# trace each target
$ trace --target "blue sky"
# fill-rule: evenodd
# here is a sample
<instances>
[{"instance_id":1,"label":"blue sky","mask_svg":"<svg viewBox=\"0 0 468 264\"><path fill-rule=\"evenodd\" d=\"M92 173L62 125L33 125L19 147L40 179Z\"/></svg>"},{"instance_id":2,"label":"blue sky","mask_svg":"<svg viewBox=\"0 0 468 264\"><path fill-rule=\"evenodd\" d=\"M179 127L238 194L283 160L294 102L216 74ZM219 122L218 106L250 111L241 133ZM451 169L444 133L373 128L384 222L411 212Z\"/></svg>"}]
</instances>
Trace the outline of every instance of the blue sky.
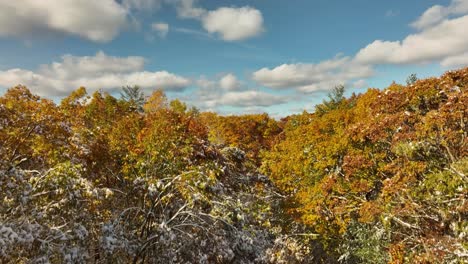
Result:
<instances>
[{"instance_id":1,"label":"blue sky","mask_svg":"<svg viewBox=\"0 0 468 264\"><path fill-rule=\"evenodd\" d=\"M148 95L155 88L163 88L170 98L179 98L204 110L210 110L225 114L267 112L276 117L314 108L336 84L344 84L349 92L363 92L369 87L385 88L393 81L403 83L410 73L416 73L420 77L437 76L448 70L468 66L468 34L464 33L464 28L468 27L468 0L425 1L317 0L282 1L278 0L228 1L212 0L81 0L20 0L0 2L0 90L22 83L37 94L57 100L80 86L85 86L90 92L101 89L115 94L122 85L141 85Z\"/></svg>"}]
</instances>

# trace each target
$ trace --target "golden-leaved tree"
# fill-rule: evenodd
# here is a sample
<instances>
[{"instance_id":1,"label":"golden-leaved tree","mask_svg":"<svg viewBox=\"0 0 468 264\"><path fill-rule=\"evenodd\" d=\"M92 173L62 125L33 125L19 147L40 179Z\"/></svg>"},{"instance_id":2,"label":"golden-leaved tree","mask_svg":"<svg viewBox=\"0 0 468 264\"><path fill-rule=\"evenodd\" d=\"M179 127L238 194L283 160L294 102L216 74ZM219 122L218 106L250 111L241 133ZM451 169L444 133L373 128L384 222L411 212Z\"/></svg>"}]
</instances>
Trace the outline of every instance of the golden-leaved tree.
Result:
<instances>
[{"instance_id":1,"label":"golden-leaved tree","mask_svg":"<svg viewBox=\"0 0 468 264\"><path fill-rule=\"evenodd\" d=\"M298 244L296 239L284 236L276 225L273 209L279 198L268 179L249 167L241 149L214 145L209 140L208 128L197 109L188 107L178 100L169 102L161 90L156 90L141 108L130 98L118 99L109 94L99 91L89 95L83 86L57 104L32 94L25 86L10 88L0 99L0 263L247 263L280 260L307 261L307 247L290 247Z\"/></svg>"},{"instance_id":2,"label":"golden-leaved tree","mask_svg":"<svg viewBox=\"0 0 468 264\"><path fill-rule=\"evenodd\" d=\"M386 262L448 262L466 258L468 250L464 242L468 228L466 203L468 192L467 169L468 68L447 73L441 77L415 81L407 86L394 84L382 91L371 89L363 94L346 99L327 101L317 107L316 114L305 113L289 119L286 125L284 139L274 146L264 159L262 169L291 200L286 207L293 216L320 234L323 240L336 246L341 261L381 263Z\"/></svg>"}]
</instances>

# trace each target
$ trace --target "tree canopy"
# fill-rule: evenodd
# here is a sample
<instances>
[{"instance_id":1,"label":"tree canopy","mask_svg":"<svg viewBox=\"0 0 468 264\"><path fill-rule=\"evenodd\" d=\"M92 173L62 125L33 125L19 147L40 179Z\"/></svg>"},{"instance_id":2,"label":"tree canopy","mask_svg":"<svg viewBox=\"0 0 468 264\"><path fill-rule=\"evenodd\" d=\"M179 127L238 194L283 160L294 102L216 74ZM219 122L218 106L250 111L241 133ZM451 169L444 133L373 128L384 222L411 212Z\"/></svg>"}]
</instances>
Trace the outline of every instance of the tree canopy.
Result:
<instances>
[{"instance_id":1,"label":"tree canopy","mask_svg":"<svg viewBox=\"0 0 468 264\"><path fill-rule=\"evenodd\" d=\"M369 89L364 93L345 98L343 86L334 87L327 99L317 106L314 113L303 112L278 121L265 114L225 116L192 108L178 99L170 101L161 89L145 98L138 87L123 87L121 99L100 91L89 94L83 86L58 103L35 95L24 86L10 87L0 100L0 263L465 263L468 259L468 177L468 92L468 68L446 73L439 78L430 78L401 85L394 83L385 89Z\"/></svg>"}]
</instances>

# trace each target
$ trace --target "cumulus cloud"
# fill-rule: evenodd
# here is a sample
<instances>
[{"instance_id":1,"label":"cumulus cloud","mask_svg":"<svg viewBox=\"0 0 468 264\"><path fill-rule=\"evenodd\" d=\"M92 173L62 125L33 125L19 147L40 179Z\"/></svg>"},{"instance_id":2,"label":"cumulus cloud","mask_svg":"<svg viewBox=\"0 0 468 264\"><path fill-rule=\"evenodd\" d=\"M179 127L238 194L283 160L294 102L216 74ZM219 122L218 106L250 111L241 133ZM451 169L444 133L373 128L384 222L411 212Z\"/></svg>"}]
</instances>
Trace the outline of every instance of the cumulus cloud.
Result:
<instances>
[{"instance_id":1,"label":"cumulus cloud","mask_svg":"<svg viewBox=\"0 0 468 264\"><path fill-rule=\"evenodd\" d=\"M394 41L376 40L360 50L354 57L346 57L340 56L317 63L306 63L284 64L271 68L263 68L256 71L252 74L252 79L265 86L274 89L293 88L300 92L306 93L329 89L339 84L343 84L359 88L366 86L365 79L373 75L375 66L381 64L414 64L434 62L439 62L442 66L451 67L468 65L468 36L465 31L468 26L468 0L453 0L447 7L437 5L430 8L411 25L419 31L409 35L401 41Z\"/></svg>"},{"instance_id":2,"label":"cumulus cloud","mask_svg":"<svg viewBox=\"0 0 468 264\"><path fill-rule=\"evenodd\" d=\"M423 29L434 25L438 23L447 17L448 13L448 11L446 7L439 5L435 5L430 8L423 13L420 18L412 23L411 26L417 29Z\"/></svg>"},{"instance_id":3,"label":"cumulus cloud","mask_svg":"<svg viewBox=\"0 0 468 264\"><path fill-rule=\"evenodd\" d=\"M230 7L223 7L216 10L208 12L202 19L203 26L208 32L219 34L223 40L230 41L234 41L241 40L259 35L263 30L263 16L259 10L249 7L234 8Z\"/></svg>"},{"instance_id":4,"label":"cumulus cloud","mask_svg":"<svg viewBox=\"0 0 468 264\"><path fill-rule=\"evenodd\" d=\"M37 71L33 71L22 69L11 69L0 72L0 86L8 87L20 84L25 85L37 94L45 96L55 96L66 95L71 91L81 86L85 86L90 90L104 89L113 90L125 85L138 85L145 89L149 89L160 88L168 90L182 90L190 84L189 80L180 76L164 71L160 71L152 72L143 70L144 66L144 58L135 56L122 58L118 57L109 56L99 51L95 56L88 56L80 57L68 55L63 56L61 62L54 62L48 65L41 65Z\"/></svg>"},{"instance_id":5,"label":"cumulus cloud","mask_svg":"<svg viewBox=\"0 0 468 264\"><path fill-rule=\"evenodd\" d=\"M214 89L216 86L216 82L205 77L206 76L202 76L194 83L199 87L200 87L205 90L212 89Z\"/></svg>"},{"instance_id":6,"label":"cumulus cloud","mask_svg":"<svg viewBox=\"0 0 468 264\"><path fill-rule=\"evenodd\" d=\"M0 1L0 37L11 37L30 38L35 34L41 34L42 32L78 36L96 42L107 42L115 38L123 28L138 27L138 20L133 12L144 11L153 11L160 8L163 2L175 5L179 18L199 19L204 29L211 34L219 35L221 39L228 41L234 41L246 39L260 34L263 30L263 16L259 10L247 6L238 8L232 7L222 7L212 11L196 6L197 0L79 0L16 0L14 1ZM167 34L168 27L164 23L155 27L162 37Z\"/></svg>"},{"instance_id":7,"label":"cumulus cloud","mask_svg":"<svg viewBox=\"0 0 468 264\"><path fill-rule=\"evenodd\" d=\"M354 62L350 57L341 57L339 56L332 59L323 61L317 64L309 63L284 64L271 69L267 68L263 68L253 73L252 78L259 83L270 88L276 89L295 88L302 92L311 92L329 89L339 84L342 84L355 79L365 78L373 75L372 67Z\"/></svg>"},{"instance_id":8,"label":"cumulus cloud","mask_svg":"<svg viewBox=\"0 0 468 264\"><path fill-rule=\"evenodd\" d=\"M468 0L453 0L449 6L434 5L428 9L415 21L410 25L413 27L420 30L433 26L439 23L443 20L452 15L459 15L468 13Z\"/></svg>"},{"instance_id":9,"label":"cumulus cloud","mask_svg":"<svg viewBox=\"0 0 468 264\"><path fill-rule=\"evenodd\" d=\"M67 55L62 56L62 62L54 62L50 64L44 64L39 67L39 71L42 75L55 76L60 79L75 79L80 76L96 76L101 75L101 72L110 73L119 73L137 71L141 71L144 67L145 61L143 57L136 56L122 57L115 57L106 55L104 52L100 51L94 56L84 56L80 57L67 54Z\"/></svg>"},{"instance_id":10,"label":"cumulus cloud","mask_svg":"<svg viewBox=\"0 0 468 264\"><path fill-rule=\"evenodd\" d=\"M232 72L213 79L210 79L204 76L200 77L195 83L197 88L188 100L199 108L210 111L214 111L222 109L223 106L227 106L241 108L244 113L247 108L254 108L260 111L260 108L286 103L289 99L289 96L281 96L266 92L265 92L248 89Z\"/></svg>"},{"instance_id":11,"label":"cumulus cloud","mask_svg":"<svg viewBox=\"0 0 468 264\"><path fill-rule=\"evenodd\" d=\"M226 91L230 91L241 90L243 86L240 80L232 73L229 73L213 79L209 79L205 76L201 76L195 83L200 89L201 92L212 95L222 93Z\"/></svg>"},{"instance_id":12,"label":"cumulus cloud","mask_svg":"<svg viewBox=\"0 0 468 264\"><path fill-rule=\"evenodd\" d=\"M249 106L263 106L263 107L275 105L284 103L288 100L283 97L263 92L257 91L240 91L238 92L229 92L225 94L218 100L218 104L233 106L240 106L244 107Z\"/></svg>"},{"instance_id":13,"label":"cumulus cloud","mask_svg":"<svg viewBox=\"0 0 468 264\"><path fill-rule=\"evenodd\" d=\"M220 106L243 107L241 108L250 107L266 107L286 103L288 99L284 97L279 96L264 92L249 90L251 91L238 91L225 93L218 96L211 96L211 98L207 98L203 101L198 101L199 107L206 109L215 109Z\"/></svg>"},{"instance_id":14,"label":"cumulus cloud","mask_svg":"<svg viewBox=\"0 0 468 264\"><path fill-rule=\"evenodd\" d=\"M196 0L178 0L177 7L177 13L179 17L184 18L195 18L197 19L202 17L207 11L204 9L199 7L195 7Z\"/></svg>"},{"instance_id":15,"label":"cumulus cloud","mask_svg":"<svg viewBox=\"0 0 468 264\"><path fill-rule=\"evenodd\" d=\"M468 0L452 0L448 6L435 5L429 8L415 21L410 25L419 31L409 35L401 41L391 41L377 40L360 50L354 58L361 63L374 64L406 64L425 63L437 61L441 61L443 65L453 64L454 58L459 55L468 52L468 36L465 31L468 26Z\"/></svg>"},{"instance_id":16,"label":"cumulus cloud","mask_svg":"<svg viewBox=\"0 0 468 264\"><path fill-rule=\"evenodd\" d=\"M68 34L79 36L97 42L105 42L109 41L115 37L127 22L127 9L113 0L82 0L78 1L74 0L62 0L58 1L50 0L16 0L14 1L0 1L0 37L29 37L30 35L42 30Z\"/></svg>"},{"instance_id":17,"label":"cumulus cloud","mask_svg":"<svg viewBox=\"0 0 468 264\"><path fill-rule=\"evenodd\" d=\"M159 36L159 37L164 38L166 37L169 31L169 25L166 23L153 23L151 26L152 30L157 32Z\"/></svg>"},{"instance_id":18,"label":"cumulus cloud","mask_svg":"<svg viewBox=\"0 0 468 264\"><path fill-rule=\"evenodd\" d=\"M366 80L362 79L358 80L353 83L353 87L356 88L364 88L368 86L368 84Z\"/></svg>"},{"instance_id":19,"label":"cumulus cloud","mask_svg":"<svg viewBox=\"0 0 468 264\"><path fill-rule=\"evenodd\" d=\"M207 10L203 8L195 6L197 0L178 0L176 3L178 16L182 18L190 18L200 20L204 29L211 34L216 34L226 41L238 41L253 37L258 35L264 31L263 22L263 14L258 10L248 6L238 8L236 7L222 7L215 10Z\"/></svg>"},{"instance_id":20,"label":"cumulus cloud","mask_svg":"<svg viewBox=\"0 0 468 264\"><path fill-rule=\"evenodd\" d=\"M468 50L468 38L466 32L468 25L468 15L457 18L445 20L439 24L424 30L418 33L407 36L403 41L385 41L377 40L367 46L359 51L356 56L356 60L365 63L371 63L375 64L380 63L398 64L419 63L429 62L435 60L439 60L443 58L460 54Z\"/></svg>"},{"instance_id":21,"label":"cumulus cloud","mask_svg":"<svg viewBox=\"0 0 468 264\"><path fill-rule=\"evenodd\" d=\"M221 88L225 90L237 90L241 87L241 83L240 82L234 74L230 73L222 77L219 82Z\"/></svg>"},{"instance_id":22,"label":"cumulus cloud","mask_svg":"<svg viewBox=\"0 0 468 264\"><path fill-rule=\"evenodd\" d=\"M468 66L468 52L465 52L464 54L448 57L442 60L441 65L445 67L459 67Z\"/></svg>"}]
</instances>

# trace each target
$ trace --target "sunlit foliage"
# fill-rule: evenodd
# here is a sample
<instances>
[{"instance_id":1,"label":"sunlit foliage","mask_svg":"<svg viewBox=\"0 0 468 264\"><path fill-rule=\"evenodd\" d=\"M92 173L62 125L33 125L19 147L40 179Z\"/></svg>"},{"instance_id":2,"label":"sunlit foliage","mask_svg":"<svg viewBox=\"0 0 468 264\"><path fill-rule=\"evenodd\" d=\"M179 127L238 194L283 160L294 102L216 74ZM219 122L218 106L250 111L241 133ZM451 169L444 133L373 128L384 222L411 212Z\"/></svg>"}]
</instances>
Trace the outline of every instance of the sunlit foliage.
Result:
<instances>
[{"instance_id":1,"label":"sunlit foliage","mask_svg":"<svg viewBox=\"0 0 468 264\"><path fill-rule=\"evenodd\" d=\"M413 79L406 85L392 84L384 90L372 89L346 99L343 86L334 87L328 99L317 105L314 113L305 112L276 121L266 114L227 116L201 112L177 99L170 101L160 89L145 98L137 87L125 87L121 99L100 91L89 94L83 86L57 104L33 94L24 86L11 87L0 99L0 263L463 263L468 261L468 154L468 92L468 68L445 73L441 78Z\"/></svg>"},{"instance_id":2,"label":"sunlit foliage","mask_svg":"<svg viewBox=\"0 0 468 264\"><path fill-rule=\"evenodd\" d=\"M401 263L405 262L440 263L466 259L468 252L466 241L468 184L467 171L468 75L468 68L447 73L438 79L414 80L407 86L394 84L382 91L371 89L364 94L336 101L333 95L321 105L317 106L315 114L304 113L289 120L285 128L284 140L275 145L264 159L262 169L291 201L286 207L298 220L322 235L322 239L338 247L341 261L380 263L384 262Z\"/></svg>"}]
</instances>

